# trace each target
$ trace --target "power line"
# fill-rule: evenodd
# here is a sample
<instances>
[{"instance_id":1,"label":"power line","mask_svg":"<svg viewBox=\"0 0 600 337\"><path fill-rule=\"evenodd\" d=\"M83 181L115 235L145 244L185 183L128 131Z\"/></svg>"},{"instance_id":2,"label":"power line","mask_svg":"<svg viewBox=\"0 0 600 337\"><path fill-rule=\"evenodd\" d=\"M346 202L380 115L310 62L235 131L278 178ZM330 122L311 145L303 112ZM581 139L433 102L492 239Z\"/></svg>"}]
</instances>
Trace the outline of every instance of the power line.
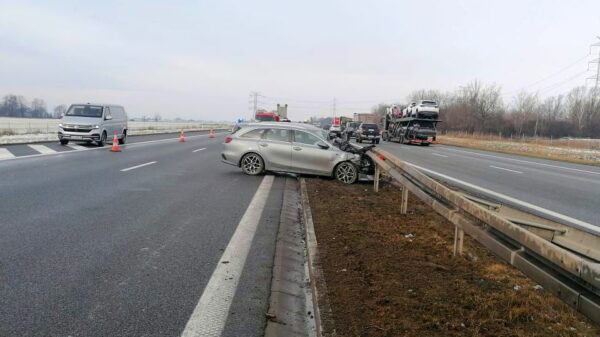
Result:
<instances>
[{"instance_id":1,"label":"power line","mask_svg":"<svg viewBox=\"0 0 600 337\"><path fill-rule=\"evenodd\" d=\"M590 54L589 53L584 56L571 63L555 72L541 79L514 90L509 91L503 94L503 96L505 95L509 95L513 93L518 92L530 87L534 86L547 80L553 77L578 64L582 61L588 58Z\"/></svg>"},{"instance_id":2,"label":"power line","mask_svg":"<svg viewBox=\"0 0 600 337\"><path fill-rule=\"evenodd\" d=\"M584 71L580 72L562 81L552 84L537 91L541 93L544 92L548 92L560 87L564 84L573 80L588 72L588 69Z\"/></svg>"}]
</instances>

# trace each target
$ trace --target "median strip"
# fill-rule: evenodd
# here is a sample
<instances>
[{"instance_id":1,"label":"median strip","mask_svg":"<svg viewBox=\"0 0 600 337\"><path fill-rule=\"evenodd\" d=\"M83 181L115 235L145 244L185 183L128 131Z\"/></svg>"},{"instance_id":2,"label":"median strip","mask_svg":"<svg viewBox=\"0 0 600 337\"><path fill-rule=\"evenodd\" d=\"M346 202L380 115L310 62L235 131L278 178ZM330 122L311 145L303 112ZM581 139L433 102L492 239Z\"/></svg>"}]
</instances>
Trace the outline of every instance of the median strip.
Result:
<instances>
[{"instance_id":1,"label":"median strip","mask_svg":"<svg viewBox=\"0 0 600 337\"><path fill-rule=\"evenodd\" d=\"M38 152L42 154L52 154L58 152L44 145L34 144L30 144L27 146Z\"/></svg>"},{"instance_id":2,"label":"median strip","mask_svg":"<svg viewBox=\"0 0 600 337\"><path fill-rule=\"evenodd\" d=\"M0 148L0 159L4 159L15 158L15 155L14 155L8 150L4 148Z\"/></svg>"},{"instance_id":3,"label":"median strip","mask_svg":"<svg viewBox=\"0 0 600 337\"><path fill-rule=\"evenodd\" d=\"M121 170L119 171L124 172L132 170L143 167L157 163L155 162L157 161L154 161L150 162L142 164L127 168Z\"/></svg>"}]
</instances>

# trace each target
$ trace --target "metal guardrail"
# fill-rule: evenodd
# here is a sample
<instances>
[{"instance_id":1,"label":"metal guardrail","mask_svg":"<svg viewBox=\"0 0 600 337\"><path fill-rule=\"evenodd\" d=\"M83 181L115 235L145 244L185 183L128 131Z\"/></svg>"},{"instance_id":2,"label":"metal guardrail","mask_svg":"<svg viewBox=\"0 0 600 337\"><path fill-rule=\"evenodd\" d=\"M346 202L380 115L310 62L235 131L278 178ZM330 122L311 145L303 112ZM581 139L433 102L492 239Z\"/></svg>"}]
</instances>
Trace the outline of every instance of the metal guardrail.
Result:
<instances>
[{"instance_id":1,"label":"metal guardrail","mask_svg":"<svg viewBox=\"0 0 600 337\"><path fill-rule=\"evenodd\" d=\"M498 206L492 202L493 208L482 204L482 200L468 196L453 190L426 175L414 167L383 150L376 148L368 154L376 164L374 190L378 192L381 173L386 173L391 179L391 183L403 189L401 206L401 213L405 213L408 201L408 190L455 225L455 237L454 254L462 254L462 241L466 233L503 259L520 270L562 300L594 321L600 324L600 259L598 242L600 237L590 233L583 233L565 226L558 228L504 217L493 211ZM541 236L537 231L550 231L549 235Z\"/></svg>"}]
</instances>

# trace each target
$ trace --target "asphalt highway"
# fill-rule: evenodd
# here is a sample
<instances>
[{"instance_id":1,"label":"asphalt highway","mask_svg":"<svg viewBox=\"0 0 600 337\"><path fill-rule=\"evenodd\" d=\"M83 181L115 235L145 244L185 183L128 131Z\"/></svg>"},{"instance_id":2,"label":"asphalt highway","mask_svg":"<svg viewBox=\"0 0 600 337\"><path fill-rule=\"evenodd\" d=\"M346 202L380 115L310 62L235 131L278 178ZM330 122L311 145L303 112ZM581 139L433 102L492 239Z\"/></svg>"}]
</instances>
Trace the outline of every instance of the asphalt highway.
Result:
<instances>
[{"instance_id":1,"label":"asphalt highway","mask_svg":"<svg viewBox=\"0 0 600 337\"><path fill-rule=\"evenodd\" d=\"M130 137L120 153L109 152L110 146L99 149L92 146L71 149L53 143L41 144L58 152L46 155L25 145L5 146L15 156L0 161L0 336L178 336L182 334L233 235L242 219L258 224L242 271L219 282L235 281L239 284L224 318L223 336L261 336L264 332L276 234L281 208L284 178L271 176L252 177L244 175L239 169L221 163L219 158L223 133L212 139L201 133L188 134L186 143L179 143L174 135L162 135ZM247 209L260 186L264 186L260 198L267 198L259 211L253 210L248 218ZM267 177L273 180L271 185L263 185Z\"/></svg>"},{"instance_id":2,"label":"asphalt highway","mask_svg":"<svg viewBox=\"0 0 600 337\"><path fill-rule=\"evenodd\" d=\"M533 212L564 223L583 226L590 225L598 231L600 224L600 167L581 165L549 160L448 146L434 145L427 147L383 142L380 147L405 161L415 165L426 173L435 178L490 199L531 210L531 206L537 206ZM530 204L524 207L523 202ZM556 213L562 215L557 217Z\"/></svg>"}]
</instances>

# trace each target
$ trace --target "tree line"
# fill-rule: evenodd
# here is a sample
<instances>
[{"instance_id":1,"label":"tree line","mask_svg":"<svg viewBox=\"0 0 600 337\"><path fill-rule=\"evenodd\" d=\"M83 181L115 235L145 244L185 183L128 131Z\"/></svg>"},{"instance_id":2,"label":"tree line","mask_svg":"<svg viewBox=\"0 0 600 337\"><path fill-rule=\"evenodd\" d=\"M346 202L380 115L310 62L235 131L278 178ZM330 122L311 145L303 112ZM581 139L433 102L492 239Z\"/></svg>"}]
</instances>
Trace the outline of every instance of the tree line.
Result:
<instances>
[{"instance_id":1,"label":"tree line","mask_svg":"<svg viewBox=\"0 0 600 337\"><path fill-rule=\"evenodd\" d=\"M66 105L59 105L54 108L52 112L48 111L47 106L44 100L39 98L33 98L30 104L23 96L17 95L9 94L4 96L0 105L0 117L32 118L60 118L62 114L66 112Z\"/></svg>"},{"instance_id":2,"label":"tree line","mask_svg":"<svg viewBox=\"0 0 600 337\"><path fill-rule=\"evenodd\" d=\"M495 84L485 84L476 79L453 91L445 92L429 89L423 89L412 92L407 98L409 103L422 99L432 99L438 102L440 109L440 118L443 122L438 124L439 130L454 131L461 131L473 133L492 133L518 137L524 136L533 137L581 137L600 138L600 88L588 88L584 86L575 87L565 94L560 94L543 98L537 93L528 92L523 90L515 93L511 98L506 99L507 95L503 95L501 87ZM372 109L374 113L384 114L388 105L380 104Z\"/></svg>"}]
</instances>

